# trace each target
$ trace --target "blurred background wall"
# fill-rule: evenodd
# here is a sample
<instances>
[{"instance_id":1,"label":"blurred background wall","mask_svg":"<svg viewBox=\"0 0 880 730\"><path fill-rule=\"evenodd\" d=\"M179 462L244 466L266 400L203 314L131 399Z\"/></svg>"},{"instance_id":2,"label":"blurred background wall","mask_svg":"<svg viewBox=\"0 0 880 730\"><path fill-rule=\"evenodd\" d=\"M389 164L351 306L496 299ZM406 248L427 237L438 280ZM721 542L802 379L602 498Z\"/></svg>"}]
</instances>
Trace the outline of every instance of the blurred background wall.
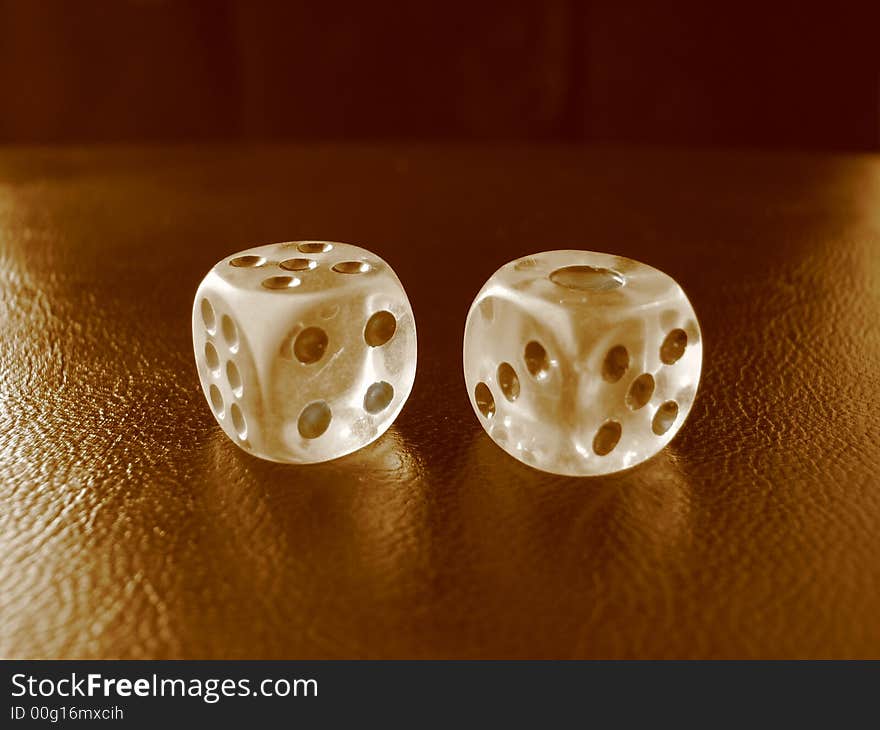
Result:
<instances>
[{"instance_id":1,"label":"blurred background wall","mask_svg":"<svg viewBox=\"0 0 880 730\"><path fill-rule=\"evenodd\" d=\"M506 2L333 2L237 0L0 0L0 143L58 143L215 140L429 139L634 142L869 150L880 147L880 3L810 2L578 2L574 0L510 0Z\"/></svg>"}]
</instances>

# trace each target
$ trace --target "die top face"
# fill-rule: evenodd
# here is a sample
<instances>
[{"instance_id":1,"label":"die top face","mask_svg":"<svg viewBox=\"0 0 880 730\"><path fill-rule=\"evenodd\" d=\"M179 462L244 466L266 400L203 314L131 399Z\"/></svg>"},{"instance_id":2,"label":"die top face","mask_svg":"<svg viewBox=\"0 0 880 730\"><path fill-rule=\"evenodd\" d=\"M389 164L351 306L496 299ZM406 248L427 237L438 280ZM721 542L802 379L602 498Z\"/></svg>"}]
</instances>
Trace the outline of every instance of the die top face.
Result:
<instances>
[{"instance_id":1,"label":"die top face","mask_svg":"<svg viewBox=\"0 0 880 730\"><path fill-rule=\"evenodd\" d=\"M576 318L586 316L597 321L605 317L615 318L621 309L634 310L663 306L665 302L678 298L681 288L671 277L654 268L628 258L605 253L570 250L557 250L528 256L509 262L494 273L483 288L484 293L496 288L500 296L514 296L527 307L552 307L558 314Z\"/></svg>"},{"instance_id":2,"label":"die top face","mask_svg":"<svg viewBox=\"0 0 880 730\"><path fill-rule=\"evenodd\" d=\"M548 472L570 475L602 474L628 468L654 455L676 434L691 407L699 381L702 357L701 335L695 314L681 287L668 275L642 263L612 255L581 251L552 251L518 259L500 268L486 283L474 301L467 319L463 354L465 377L471 401L478 418L493 440L518 459Z\"/></svg>"},{"instance_id":3,"label":"die top face","mask_svg":"<svg viewBox=\"0 0 880 730\"><path fill-rule=\"evenodd\" d=\"M238 252L223 259L213 267L212 272L231 287L263 295L268 300L271 294L281 293L303 295L322 294L329 289L344 288L349 289L375 286L376 280L389 276L397 279L390 267L379 257L366 249L346 243L323 241L295 241L264 245Z\"/></svg>"},{"instance_id":4,"label":"die top face","mask_svg":"<svg viewBox=\"0 0 880 730\"><path fill-rule=\"evenodd\" d=\"M193 343L203 388L217 420L230 438L242 448L269 460L298 463L325 461L359 449L382 434L395 419L411 391L416 365L416 331L408 296L391 268L378 256L360 247L334 242L305 241L261 246L229 255L212 268L199 287L193 309ZM234 349L225 337L233 328L236 334Z\"/></svg>"}]
</instances>

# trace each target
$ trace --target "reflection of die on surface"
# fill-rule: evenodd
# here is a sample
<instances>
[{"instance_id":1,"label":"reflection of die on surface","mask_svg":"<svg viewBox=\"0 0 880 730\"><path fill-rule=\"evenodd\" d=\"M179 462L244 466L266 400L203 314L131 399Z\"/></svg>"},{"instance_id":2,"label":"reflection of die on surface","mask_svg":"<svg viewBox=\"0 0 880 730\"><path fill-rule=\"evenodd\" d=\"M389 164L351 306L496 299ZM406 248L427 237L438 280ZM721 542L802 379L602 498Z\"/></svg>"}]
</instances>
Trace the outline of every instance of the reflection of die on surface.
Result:
<instances>
[{"instance_id":1,"label":"reflection of die on surface","mask_svg":"<svg viewBox=\"0 0 880 730\"><path fill-rule=\"evenodd\" d=\"M217 263L201 282L195 298L192 321L194 351L201 384L215 418L231 440L249 452L273 461L308 463L328 460L359 449L379 437L393 422L411 391L416 369L416 335L413 315L406 293L391 267L375 254L350 244L318 241L302 241L261 246L234 254Z\"/></svg>"},{"instance_id":2,"label":"reflection of die on surface","mask_svg":"<svg viewBox=\"0 0 880 730\"><path fill-rule=\"evenodd\" d=\"M495 442L514 457L537 468L564 475L596 475L626 469L655 455L674 437L692 406L701 373L702 351L700 329L692 307L681 287L668 275L642 263L608 254L579 251L549 251L510 262L493 274L475 298L467 318L464 342L464 370L468 391L478 419Z\"/></svg>"}]
</instances>

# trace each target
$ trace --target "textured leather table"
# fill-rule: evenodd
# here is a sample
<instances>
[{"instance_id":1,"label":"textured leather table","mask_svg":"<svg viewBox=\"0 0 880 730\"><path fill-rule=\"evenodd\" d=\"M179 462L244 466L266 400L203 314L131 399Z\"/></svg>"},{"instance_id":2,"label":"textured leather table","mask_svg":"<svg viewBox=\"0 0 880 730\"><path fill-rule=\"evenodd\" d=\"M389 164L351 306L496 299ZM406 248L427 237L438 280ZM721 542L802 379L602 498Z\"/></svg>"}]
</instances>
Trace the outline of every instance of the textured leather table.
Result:
<instances>
[{"instance_id":1,"label":"textured leather table","mask_svg":"<svg viewBox=\"0 0 880 730\"><path fill-rule=\"evenodd\" d=\"M7 657L195 658L610 657L879 657L880 637L880 157L631 149L326 146L305 147L1 150L0 159L0 655ZM543 475L507 457L478 426L462 386L461 343L465 313L480 285L502 262L554 247L618 252L664 269L684 285L701 319L705 348L703 384L690 419L669 448L643 466L609 478L573 479ZM221 256L257 243L306 238L341 239L371 248L392 264L409 291L419 329L420 360L413 396L386 436L356 455L308 468L261 462L238 450L217 428L197 384L189 331L191 299L202 274Z\"/></svg>"}]
</instances>

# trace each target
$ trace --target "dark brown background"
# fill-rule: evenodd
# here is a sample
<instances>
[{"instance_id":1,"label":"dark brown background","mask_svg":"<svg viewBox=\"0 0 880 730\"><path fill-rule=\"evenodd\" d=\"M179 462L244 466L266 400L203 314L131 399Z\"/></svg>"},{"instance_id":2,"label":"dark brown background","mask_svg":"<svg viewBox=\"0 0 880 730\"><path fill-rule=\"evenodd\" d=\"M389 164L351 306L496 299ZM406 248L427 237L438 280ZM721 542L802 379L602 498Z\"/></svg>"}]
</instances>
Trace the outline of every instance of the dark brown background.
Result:
<instances>
[{"instance_id":1,"label":"dark brown background","mask_svg":"<svg viewBox=\"0 0 880 730\"><path fill-rule=\"evenodd\" d=\"M868 149L880 146L880 6L875 2L695 2L581 2L575 0L421 3L205 0L0 0L0 141L54 142L235 139L430 139L602 141Z\"/></svg>"},{"instance_id":2,"label":"dark brown background","mask_svg":"<svg viewBox=\"0 0 880 730\"><path fill-rule=\"evenodd\" d=\"M424 657L880 657L880 324L880 156L826 151L877 147L877 51L870 11L790 4L728 8L515 2L505 10L438 5L419 10L219 2L0 2L0 136L10 144L0 150L0 651L3 657L199 658ZM686 289L701 321L705 347L703 380L691 417L667 450L634 470L605 478L570 480L539 473L509 458L482 432L464 392L460 352L466 309L487 276L511 258L550 248L586 248L628 255L671 273ZM419 329L419 368L411 398L388 434L355 455L307 469L261 462L238 450L216 426L198 386L190 340L190 309L197 284L216 259L253 244L306 238L342 239L369 247L392 264L409 292ZM744 151L742 145L809 148L813 151Z\"/></svg>"}]
</instances>

